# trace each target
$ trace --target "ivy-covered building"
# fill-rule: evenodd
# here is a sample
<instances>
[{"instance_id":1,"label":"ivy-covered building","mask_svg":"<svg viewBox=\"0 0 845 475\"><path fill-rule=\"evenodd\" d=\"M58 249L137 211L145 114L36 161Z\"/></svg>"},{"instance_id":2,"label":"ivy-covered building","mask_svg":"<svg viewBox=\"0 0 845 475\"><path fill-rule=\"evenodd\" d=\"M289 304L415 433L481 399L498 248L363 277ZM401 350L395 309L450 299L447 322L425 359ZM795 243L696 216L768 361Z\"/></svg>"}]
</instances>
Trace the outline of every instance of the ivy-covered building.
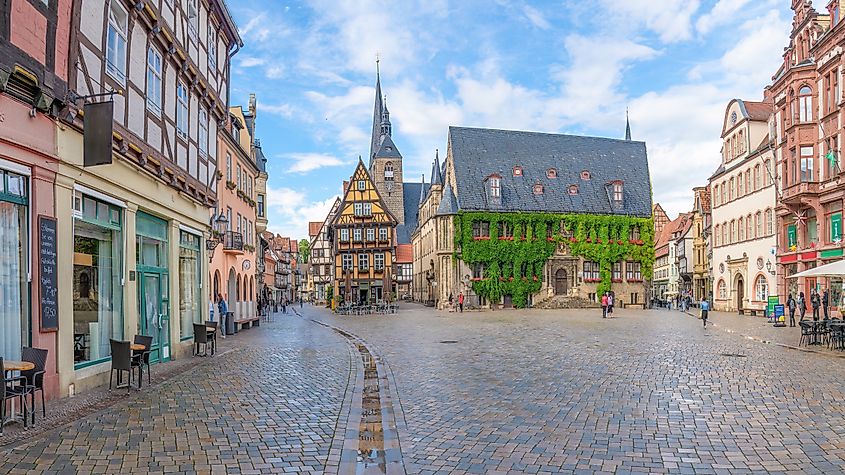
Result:
<instances>
[{"instance_id":1,"label":"ivy-covered building","mask_svg":"<svg viewBox=\"0 0 845 475\"><path fill-rule=\"evenodd\" d=\"M644 304L654 262L654 230L650 180L645 143L626 140L518 131L457 127L449 127L447 154L442 168L435 161L430 186L423 188L418 215L419 224L413 234L415 298L443 308L451 294L454 299L463 291L468 306L487 306L493 303L508 306L583 306L605 291L614 291L620 304Z\"/></svg>"}]
</instances>

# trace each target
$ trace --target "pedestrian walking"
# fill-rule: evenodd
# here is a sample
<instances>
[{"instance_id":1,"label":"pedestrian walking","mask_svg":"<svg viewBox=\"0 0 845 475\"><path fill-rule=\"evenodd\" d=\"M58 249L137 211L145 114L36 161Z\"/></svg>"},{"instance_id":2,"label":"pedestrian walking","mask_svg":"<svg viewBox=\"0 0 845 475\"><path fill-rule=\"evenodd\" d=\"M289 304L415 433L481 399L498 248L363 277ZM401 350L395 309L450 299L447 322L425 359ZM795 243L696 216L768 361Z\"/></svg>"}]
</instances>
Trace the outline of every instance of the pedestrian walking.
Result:
<instances>
[{"instance_id":1,"label":"pedestrian walking","mask_svg":"<svg viewBox=\"0 0 845 475\"><path fill-rule=\"evenodd\" d=\"M825 289L822 296L822 306L823 310L824 320L828 320L829 318L829 294L828 289Z\"/></svg>"},{"instance_id":2,"label":"pedestrian walking","mask_svg":"<svg viewBox=\"0 0 845 475\"><path fill-rule=\"evenodd\" d=\"M798 308L800 316L800 318L799 322L804 320L806 311L807 310L805 296L803 292L799 292L798 304Z\"/></svg>"},{"instance_id":3,"label":"pedestrian walking","mask_svg":"<svg viewBox=\"0 0 845 475\"><path fill-rule=\"evenodd\" d=\"M819 321L819 313L821 302L818 292L813 288L811 295L811 304L813 311L813 321Z\"/></svg>"},{"instance_id":4,"label":"pedestrian walking","mask_svg":"<svg viewBox=\"0 0 845 475\"><path fill-rule=\"evenodd\" d=\"M226 317L228 313L228 306L226 301L223 297L222 294L218 294L218 310L220 317L220 323L221 329L220 333L222 338L226 338L226 327L225 329L226 321Z\"/></svg>"},{"instance_id":5,"label":"pedestrian walking","mask_svg":"<svg viewBox=\"0 0 845 475\"><path fill-rule=\"evenodd\" d=\"M602 317L602 318L606 318L607 314L608 298L608 294L606 293L601 297Z\"/></svg>"},{"instance_id":6,"label":"pedestrian walking","mask_svg":"<svg viewBox=\"0 0 845 475\"><path fill-rule=\"evenodd\" d=\"M464 296L463 292L460 292L458 296L458 299L459 313L462 313L463 309L464 301Z\"/></svg>"},{"instance_id":7,"label":"pedestrian walking","mask_svg":"<svg viewBox=\"0 0 845 475\"><path fill-rule=\"evenodd\" d=\"M282 310L283 314L286 314L287 305L287 301L285 298L282 302Z\"/></svg>"},{"instance_id":8,"label":"pedestrian walking","mask_svg":"<svg viewBox=\"0 0 845 475\"><path fill-rule=\"evenodd\" d=\"M795 327L795 313L797 305L796 301L791 293L789 293L788 298L786 303L789 311L790 324L788 325L791 327Z\"/></svg>"},{"instance_id":9,"label":"pedestrian walking","mask_svg":"<svg viewBox=\"0 0 845 475\"><path fill-rule=\"evenodd\" d=\"M299 299L300 309L304 308L303 307L303 299L301 298Z\"/></svg>"},{"instance_id":10,"label":"pedestrian walking","mask_svg":"<svg viewBox=\"0 0 845 475\"><path fill-rule=\"evenodd\" d=\"M608 293L608 298L607 313L608 315L612 315L615 303L615 293L612 291Z\"/></svg>"},{"instance_id":11,"label":"pedestrian walking","mask_svg":"<svg viewBox=\"0 0 845 475\"><path fill-rule=\"evenodd\" d=\"M701 319L703 320L703 324L704 328L706 328L709 311L709 302L705 299L703 299L700 303L700 309Z\"/></svg>"}]
</instances>

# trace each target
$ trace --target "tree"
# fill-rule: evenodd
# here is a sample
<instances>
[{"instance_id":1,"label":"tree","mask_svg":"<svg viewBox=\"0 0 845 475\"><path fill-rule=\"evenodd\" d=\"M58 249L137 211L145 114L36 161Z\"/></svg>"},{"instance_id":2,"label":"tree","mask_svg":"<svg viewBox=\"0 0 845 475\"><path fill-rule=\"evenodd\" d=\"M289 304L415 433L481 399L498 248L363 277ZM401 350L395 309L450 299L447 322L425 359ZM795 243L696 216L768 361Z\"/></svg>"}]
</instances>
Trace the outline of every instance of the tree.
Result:
<instances>
[{"instance_id":1,"label":"tree","mask_svg":"<svg viewBox=\"0 0 845 475\"><path fill-rule=\"evenodd\" d=\"M299 252L303 263L309 263L311 251L310 246L310 242L304 238L299 241Z\"/></svg>"}]
</instances>

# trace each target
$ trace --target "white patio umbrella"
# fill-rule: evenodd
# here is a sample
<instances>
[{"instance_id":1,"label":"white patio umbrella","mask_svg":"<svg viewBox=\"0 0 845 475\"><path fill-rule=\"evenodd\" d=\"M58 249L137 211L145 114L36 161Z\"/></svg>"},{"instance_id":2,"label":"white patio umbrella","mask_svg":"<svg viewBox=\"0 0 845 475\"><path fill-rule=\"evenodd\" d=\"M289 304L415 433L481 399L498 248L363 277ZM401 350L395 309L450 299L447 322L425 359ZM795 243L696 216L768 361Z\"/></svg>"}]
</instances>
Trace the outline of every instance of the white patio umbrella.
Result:
<instances>
[{"instance_id":1,"label":"white patio umbrella","mask_svg":"<svg viewBox=\"0 0 845 475\"><path fill-rule=\"evenodd\" d=\"M797 273L787 277L791 279L802 277L845 277L845 259L842 260L823 265Z\"/></svg>"}]
</instances>

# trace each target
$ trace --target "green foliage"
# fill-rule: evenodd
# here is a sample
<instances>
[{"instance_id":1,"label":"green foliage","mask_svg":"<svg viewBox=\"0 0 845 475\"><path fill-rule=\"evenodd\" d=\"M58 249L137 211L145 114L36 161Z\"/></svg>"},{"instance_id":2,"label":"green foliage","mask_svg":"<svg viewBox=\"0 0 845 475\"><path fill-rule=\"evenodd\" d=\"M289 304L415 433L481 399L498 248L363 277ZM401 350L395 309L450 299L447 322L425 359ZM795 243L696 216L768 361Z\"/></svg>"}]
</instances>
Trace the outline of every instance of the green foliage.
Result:
<instances>
[{"instance_id":1,"label":"green foliage","mask_svg":"<svg viewBox=\"0 0 845 475\"><path fill-rule=\"evenodd\" d=\"M514 307L522 308L527 304L528 296L541 290L543 277L542 269L559 245L567 246L569 254L600 263L600 277L597 292L601 294L612 289L611 272L613 263L621 261L640 262L643 280L652 279L654 256L654 231L652 219L610 215L527 213L461 212L454 217L455 233L455 257L470 265L483 264L485 268L484 277L473 282L473 292L496 303L503 295L511 295ZM474 239L472 227L474 222L488 222L490 227L489 238ZM504 223L512 230L513 237L498 239ZM636 242L629 240L629 231L635 227L639 228L640 238Z\"/></svg>"},{"instance_id":2,"label":"green foliage","mask_svg":"<svg viewBox=\"0 0 845 475\"><path fill-rule=\"evenodd\" d=\"M308 263L310 259L311 251L310 246L310 242L306 239L301 239L298 244L299 252L303 262Z\"/></svg>"}]
</instances>

